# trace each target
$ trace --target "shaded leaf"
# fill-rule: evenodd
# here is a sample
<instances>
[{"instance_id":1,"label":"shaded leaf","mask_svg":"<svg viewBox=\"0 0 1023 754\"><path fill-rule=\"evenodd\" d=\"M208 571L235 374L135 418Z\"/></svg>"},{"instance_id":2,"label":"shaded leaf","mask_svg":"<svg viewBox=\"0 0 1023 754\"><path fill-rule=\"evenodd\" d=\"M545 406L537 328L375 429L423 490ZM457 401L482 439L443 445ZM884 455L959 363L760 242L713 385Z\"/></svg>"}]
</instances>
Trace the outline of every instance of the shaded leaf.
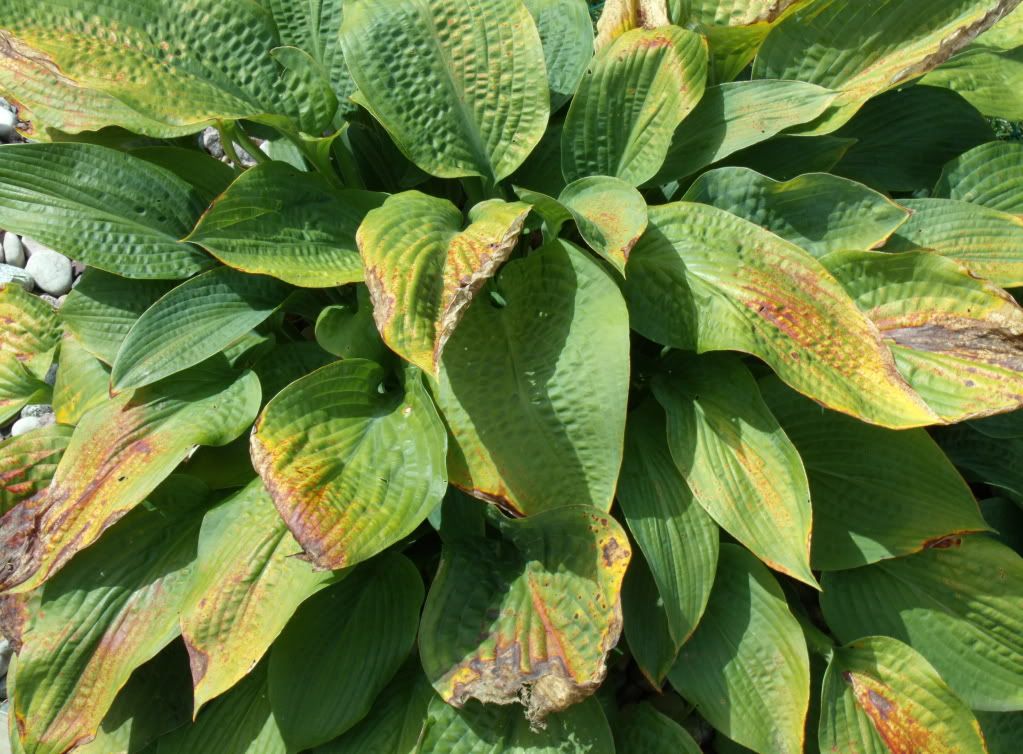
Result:
<instances>
[{"instance_id":1,"label":"shaded leaf","mask_svg":"<svg viewBox=\"0 0 1023 754\"><path fill-rule=\"evenodd\" d=\"M828 573L824 575L822 605L829 626L843 642L864 635L883 634L911 644L940 674L951 687L971 708L996 711L1023 710L1023 558L991 537L976 535L945 540L920 553L852 570Z\"/></svg>"},{"instance_id":2,"label":"shaded leaf","mask_svg":"<svg viewBox=\"0 0 1023 754\"><path fill-rule=\"evenodd\" d=\"M496 199L478 204L469 211L469 225L463 229L462 212L451 202L416 192L408 192L389 197L381 207L368 213L356 236L366 270L366 281L373 304L373 317L386 344L403 358L432 374L437 373L442 351L474 297L513 251L531 207L521 202L507 203Z\"/></svg>"},{"instance_id":3,"label":"shaded leaf","mask_svg":"<svg viewBox=\"0 0 1023 754\"><path fill-rule=\"evenodd\" d=\"M804 724L809 702L809 660L801 629L786 605L783 593L770 572L745 550L733 545L722 545L715 584L705 615L692 639L682 649L679 660L669 677L672 685L717 729L735 741L764 754L795 754L803 750Z\"/></svg>"},{"instance_id":4,"label":"shaded leaf","mask_svg":"<svg viewBox=\"0 0 1023 754\"><path fill-rule=\"evenodd\" d=\"M703 97L707 63L706 43L699 35L675 26L664 26L656 29L635 29L625 32L598 54L583 79L568 111L562 135L562 169L566 180L571 181L594 175L615 176L636 187L652 178L662 166L674 131Z\"/></svg>"},{"instance_id":5,"label":"shaded leaf","mask_svg":"<svg viewBox=\"0 0 1023 754\"><path fill-rule=\"evenodd\" d=\"M230 372L216 362L196 367L169 380L119 396L89 412L78 424L48 488L9 511L0 521L0 589L24 592L39 585L146 497L197 445L223 445L234 439L250 425L259 406L259 384L254 374Z\"/></svg>"},{"instance_id":6,"label":"shaded leaf","mask_svg":"<svg viewBox=\"0 0 1023 754\"><path fill-rule=\"evenodd\" d=\"M172 172L194 188L201 198L204 205L210 205L238 176L237 171L230 165L213 157L204 151L173 146L149 146L130 150L130 154Z\"/></svg>"},{"instance_id":7,"label":"shaded leaf","mask_svg":"<svg viewBox=\"0 0 1023 754\"><path fill-rule=\"evenodd\" d=\"M352 99L367 108L386 129L404 153L426 172L445 178L479 175L496 183L509 175L520 165L542 136L550 113L543 46L533 19L523 3L492 0L472 4L466 0L416 0L399 4L362 0L346 0L341 34L345 60L359 90Z\"/></svg>"},{"instance_id":8,"label":"shaded leaf","mask_svg":"<svg viewBox=\"0 0 1023 754\"><path fill-rule=\"evenodd\" d=\"M670 718L657 711L652 704L645 702L633 707L627 711L623 722L619 722L615 729L616 754L700 754L701 748L686 730Z\"/></svg>"},{"instance_id":9,"label":"shaded leaf","mask_svg":"<svg viewBox=\"0 0 1023 754\"><path fill-rule=\"evenodd\" d=\"M551 111L557 110L573 96L592 58L594 47L594 32L586 0L523 0L533 17L539 33L544 52L551 99Z\"/></svg>"},{"instance_id":10,"label":"shaded leaf","mask_svg":"<svg viewBox=\"0 0 1023 754\"><path fill-rule=\"evenodd\" d=\"M557 241L526 257L508 262L496 282L501 302L489 296L478 296L446 347L436 398L454 439L449 462L449 481L474 495L525 515L566 505L588 504L605 511L610 508L621 459L629 376L628 315L620 293L610 275L569 242ZM577 389L584 374L586 390Z\"/></svg>"},{"instance_id":11,"label":"shaded leaf","mask_svg":"<svg viewBox=\"0 0 1023 754\"><path fill-rule=\"evenodd\" d=\"M439 504L445 490L445 438L443 426L416 370L407 370L403 389L390 386L387 373L375 363L360 359L350 359L325 366L289 385L267 405L253 429L251 449L253 461L285 522L305 551L303 556L318 568L337 570L370 558L411 532Z\"/></svg>"},{"instance_id":12,"label":"shaded leaf","mask_svg":"<svg viewBox=\"0 0 1023 754\"><path fill-rule=\"evenodd\" d=\"M1018 712L1008 713L976 712L975 715L981 726L990 754L1014 754L1019 741L1023 739L1023 713Z\"/></svg>"},{"instance_id":13,"label":"shaded leaf","mask_svg":"<svg viewBox=\"0 0 1023 754\"><path fill-rule=\"evenodd\" d=\"M444 700L460 708L473 698L489 703L507 704L518 701L526 706L529 719L540 722L550 713L563 710L594 693L604 677L606 656L618 641L621 629L620 589L631 551L622 528L609 516L580 505L513 519L500 519L502 539L461 539L444 543L439 569L428 596L421 623L419 645L425 672Z\"/></svg>"},{"instance_id":14,"label":"shaded leaf","mask_svg":"<svg viewBox=\"0 0 1023 754\"><path fill-rule=\"evenodd\" d=\"M345 732L369 713L374 700L400 668L413 645L424 592L421 578L413 563L400 554L387 554L354 570L341 583L319 593L300 608L272 648L269 666L270 701L289 750L298 751L326 742Z\"/></svg>"},{"instance_id":15,"label":"shaded leaf","mask_svg":"<svg viewBox=\"0 0 1023 754\"><path fill-rule=\"evenodd\" d=\"M662 598L649 566L642 552L633 551L629 567L624 578L622 589L622 605L625 638L632 658L647 681L654 689L660 690L676 660L680 646L671 635L668 616L669 601Z\"/></svg>"},{"instance_id":16,"label":"shaded leaf","mask_svg":"<svg viewBox=\"0 0 1023 754\"><path fill-rule=\"evenodd\" d=\"M805 173L830 172L855 143L855 139L832 136L821 136L813 137L780 135L734 153L720 164L740 166L755 170L778 181L789 181Z\"/></svg>"}]
</instances>

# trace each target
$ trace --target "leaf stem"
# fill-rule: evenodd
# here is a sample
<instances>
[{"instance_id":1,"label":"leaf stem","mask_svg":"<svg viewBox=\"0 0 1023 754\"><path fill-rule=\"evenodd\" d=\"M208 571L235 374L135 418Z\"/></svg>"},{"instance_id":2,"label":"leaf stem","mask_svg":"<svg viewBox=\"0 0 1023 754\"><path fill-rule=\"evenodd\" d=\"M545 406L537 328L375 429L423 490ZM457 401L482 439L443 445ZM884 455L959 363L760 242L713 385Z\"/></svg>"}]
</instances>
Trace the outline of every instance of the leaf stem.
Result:
<instances>
[{"instance_id":1,"label":"leaf stem","mask_svg":"<svg viewBox=\"0 0 1023 754\"><path fill-rule=\"evenodd\" d=\"M221 145L225 154L238 169L242 170L246 169L235 148L231 124L221 121L217 121L216 127L221 139Z\"/></svg>"},{"instance_id":2,"label":"leaf stem","mask_svg":"<svg viewBox=\"0 0 1023 754\"><path fill-rule=\"evenodd\" d=\"M237 122L229 123L228 132L232 137L257 164L262 164L271 160L269 156L264 153L254 142L244 130Z\"/></svg>"}]
</instances>

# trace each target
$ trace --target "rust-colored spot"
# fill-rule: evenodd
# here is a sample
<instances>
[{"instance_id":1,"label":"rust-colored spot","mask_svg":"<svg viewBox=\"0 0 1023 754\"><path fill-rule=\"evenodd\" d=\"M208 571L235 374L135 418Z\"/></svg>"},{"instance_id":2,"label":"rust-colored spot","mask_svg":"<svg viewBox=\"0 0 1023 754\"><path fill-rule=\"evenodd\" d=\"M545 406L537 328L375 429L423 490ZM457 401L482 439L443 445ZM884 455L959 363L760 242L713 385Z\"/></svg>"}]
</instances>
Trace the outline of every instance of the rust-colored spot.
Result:
<instances>
[{"instance_id":1,"label":"rust-colored spot","mask_svg":"<svg viewBox=\"0 0 1023 754\"><path fill-rule=\"evenodd\" d=\"M855 673L846 672L842 676L851 686L858 704L870 719L878 734L893 754L917 754L938 750L932 748L932 733L907 709L888 696L890 689L879 680Z\"/></svg>"},{"instance_id":2,"label":"rust-colored spot","mask_svg":"<svg viewBox=\"0 0 1023 754\"><path fill-rule=\"evenodd\" d=\"M602 555L603 561L606 567L611 568L617 563L623 560L628 560L631 553L626 549L621 547L616 538L612 537L602 546Z\"/></svg>"},{"instance_id":3,"label":"rust-colored spot","mask_svg":"<svg viewBox=\"0 0 1023 754\"><path fill-rule=\"evenodd\" d=\"M924 549L948 549L957 548L962 545L962 537L957 535L950 535L928 540L924 544Z\"/></svg>"}]
</instances>

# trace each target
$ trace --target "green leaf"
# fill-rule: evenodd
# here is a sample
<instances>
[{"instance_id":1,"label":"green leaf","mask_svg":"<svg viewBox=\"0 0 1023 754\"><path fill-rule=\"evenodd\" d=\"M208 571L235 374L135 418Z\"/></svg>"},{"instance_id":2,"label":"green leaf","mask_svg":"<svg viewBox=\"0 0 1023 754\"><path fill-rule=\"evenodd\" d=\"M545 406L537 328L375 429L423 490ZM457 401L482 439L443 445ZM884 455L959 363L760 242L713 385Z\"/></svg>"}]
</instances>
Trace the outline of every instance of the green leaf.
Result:
<instances>
[{"instance_id":1,"label":"green leaf","mask_svg":"<svg viewBox=\"0 0 1023 754\"><path fill-rule=\"evenodd\" d=\"M500 519L502 539L462 538L444 543L439 568L424 607L419 643L423 666L436 691L449 703L461 708L471 698L498 705L521 701L532 721L541 722L549 713L563 710L594 693L604 677L606 657L617 642L621 631L620 588L630 556L629 541L620 526L607 515L583 506L573 506L516 519Z\"/></svg>"},{"instance_id":2,"label":"green leaf","mask_svg":"<svg viewBox=\"0 0 1023 754\"><path fill-rule=\"evenodd\" d=\"M855 139L826 136L809 137L780 135L734 153L719 164L746 167L779 181L788 181L806 173L830 172L855 143Z\"/></svg>"},{"instance_id":3,"label":"green leaf","mask_svg":"<svg viewBox=\"0 0 1023 754\"><path fill-rule=\"evenodd\" d=\"M925 76L920 82L928 86L944 87L958 93L985 116L1017 120L1023 119L1023 97L1020 93L1020 88L1023 84L1023 47L1006 50L992 49L976 46L959 53Z\"/></svg>"},{"instance_id":4,"label":"green leaf","mask_svg":"<svg viewBox=\"0 0 1023 754\"><path fill-rule=\"evenodd\" d=\"M903 191L908 192L930 189L938 178L940 165L960 154L994 138L991 126L967 101L955 93L929 86L913 86L885 93L867 102L847 124L835 133L835 137L856 139L856 143L849 148L832 172L863 183L882 192ZM940 128L933 127L936 122L942 123Z\"/></svg>"},{"instance_id":5,"label":"green leaf","mask_svg":"<svg viewBox=\"0 0 1023 754\"><path fill-rule=\"evenodd\" d=\"M845 252L830 255L821 261L839 280L888 341L902 375L944 421L951 422L1011 410L1023 405L1023 345L1023 309L1003 290L970 274L953 261L926 251L901 253Z\"/></svg>"},{"instance_id":6,"label":"green leaf","mask_svg":"<svg viewBox=\"0 0 1023 754\"><path fill-rule=\"evenodd\" d=\"M270 55L282 68L281 81L284 87L295 94L295 104L297 111L294 116L294 121L301 131L311 134L320 134L330 126L338 109L338 100L332 88L327 70L306 51L293 46L281 46L270 51Z\"/></svg>"},{"instance_id":7,"label":"green leaf","mask_svg":"<svg viewBox=\"0 0 1023 754\"><path fill-rule=\"evenodd\" d=\"M928 249L956 261L977 277L986 278L996 285L1006 287L1023 286L1023 255L1019 251L1023 242L1023 218L978 205L952 199L924 198L899 200L901 204L911 211L911 218L896 233L885 247L885 251L905 251Z\"/></svg>"},{"instance_id":8,"label":"green leaf","mask_svg":"<svg viewBox=\"0 0 1023 754\"><path fill-rule=\"evenodd\" d=\"M446 488L444 455L446 446L444 428L416 369L407 370L403 388L391 386L386 371L376 364L362 359L349 359L326 366L289 385L268 404L254 427L251 447L253 463L263 479L281 515L304 550L306 558L319 568L337 570L370 558L412 532L440 502Z\"/></svg>"},{"instance_id":9,"label":"green leaf","mask_svg":"<svg viewBox=\"0 0 1023 754\"><path fill-rule=\"evenodd\" d=\"M573 96L593 56L594 42L594 33L587 2L583 0L523 0L536 24L544 51L552 111L557 110Z\"/></svg>"},{"instance_id":10,"label":"green leaf","mask_svg":"<svg viewBox=\"0 0 1023 754\"><path fill-rule=\"evenodd\" d=\"M534 728L515 706L482 705L477 702L469 702L464 709L457 709L434 697L430 704L425 732L419 751L435 754L615 754L614 742L600 703L591 698L562 712L548 717L544 728Z\"/></svg>"},{"instance_id":11,"label":"green leaf","mask_svg":"<svg viewBox=\"0 0 1023 754\"><path fill-rule=\"evenodd\" d=\"M50 388L44 379L53 360L61 335L58 318L50 304L24 290L19 284L0 285L0 319L3 323L3 332L0 338L0 423L5 423L14 416L26 405L31 403L49 402Z\"/></svg>"},{"instance_id":12,"label":"green leaf","mask_svg":"<svg viewBox=\"0 0 1023 754\"><path fill-rule=\"evenodd\" d=\"M0 590L23 592L38 586L79 551L95 541L103 531L141 502L198 445L224 445L249 428L259 406L260 390L255 374L230 372L219 362L204 364L161 383L117 396L88 413L78 424L48 488L0 518Z\"/></svg>"},{"instance_id":13,"label":"green leaf","mask_svg":"<svg viewBox=\"0 0 1023 754\"><path fill-rule=\"evenodd\" d=\"M780 587L766 568L745 550L733 545L722 545L715 584L705 615L692 639L682 649L679 660L669 677L672 684L711 725L735 741L764 754L796 754L803 751L804 725L809 703L809 660L800 625L789 611Z\"/></svg>"},{"instance_id":14,"label":"green leaf","mask_svg":"<svg viewBox=\"0 0 1023 754\"><path fill-rule=\"evenodd\" d=\"M118 392L151 384L195 365L219 353L264 321L281 305L291 288L273 278L244 274L227 267L219 267L194 278L173 289L145 311L134 324L119 348L111 371L111 389Z\"/></svg>"},{"instance_id":15,"label":"green leaf","mask_svg":"<svg viewBox=\"0 0 1023 754\"><path fill-rule=\"evenodd\" d=\"M423 591L422 579L412 562L400 554L389 554L359 567L339 584L317 594L300 608L271 650L269 669L270 701L290 751L299 751L329 741L347 730L368 714L375 699L402 665L414 644Z\"/></svg>"},{"instance_id":16,"label":"green leaf","mask_svg":"<svg viewBox=\"0 0 1023 754\"><path fill-rule=\"evenodd\" d=\"M357 234L376 324L386 344L404 359L435 375L443 350L473 298L514 250L531 207L525 203L493 200L478 204L469 211L469 225L463 229L462 213L452 202L413 191L389 197L381 207L368 213Z\"/></svg>"},{"instance_id":17,"label":"green leaf","mask_svg":"<svg viewBox=\"0 0 1023 754\"><path fill-rule=\"evenodd\" d=\"M300 171L285 163L272 161L248 170L225 191L199 221L188 240L201 246L227 265L248 273L269 275L301 287L326 288L363 280L363 271L355 240L356 231L368 211L382 204L384 196L372 192L333 189L322 176Z\"/></svg>"},{"instance_id":18,"label":"green leaf","mask_svg":"<svg viewBox=\"0 0 1023 754\"><path fill-rule=\"evenodd\" d=\"M969 479L982 482L1006 493L1019 505L1023 506L1023 467L1017 462L1023 452L1023 437L993 437L980 431L980 422L960 425L941 430L936 436L942 449Z\"/></svg>"},{"instance_id":19,"label":"green leaf","mask_svg":"<svg viewBox=\"0 0 1023 754\"><path fill-rule=\"evenodd\" d=\"M975 715L981 726L990 754L1014 754L1019 741L1023 739L1023 713L1016 712L1008 713L976 712Z\"/></svg>"},{"instance_id":20,"label":"green leaf","mask_svg":"<svg viewBox=\"0 0 1023 754\"><path fill-rule=\"evenodd\" d=\"M907 751L916 754L987 754L984 738L973 714L949 688L931 665L911 647L888 637L875 636L865 638L835 650L824 681L820 735L820 750L866 754Z\"/></svg>"},{"instance_id":21,"label":"green leaf","mask_svg":"<svg viewBox=\"0 0 1023 754\"><path fill-rule=\"evenodd\" d=\"M622 585L622 606L624 622L624 632L629 652L640 671L652 688L659 691L676 660L680 646L671 636L668 615L669 601L662 598L648 564L642 553L634 551Z\"/></svg>"},{"instance_id":22,"label":"green leaf","mask_svg":"<svg viewBox=\"0 0 1023 754\"><path fill-rule=\"evenodd\" d=\"M69 333L65 333L61 342L60 355L53 392L53 406L57 423L76 425L89 410L109 400L109 369L98 359L91 354Z\"/></svg>"},{"instance_id":23,"label":"green leaf","mask_svg":"<svg viewBox=\"0 0 1023 754\"><path fill-rule=\"evenodd\" d=\"M313 749L311 754L364 754L369 751L375 754L414 754L425 727L428 705L436 695L424 675L417 658L413 657L379 695L370 711L359 723L341 737Z\"/></svg>"},{"instance_id":24,"label":"green leaf","mask_svg":"<svg viewBox=\"0 0 1023 754\"><path fill-rule=\"evenodd\" d=\"M812 561L814 569L833 570L852 568L880 560L915 553L949 536L987 529L972 494L955 468L924 430L893 431L872 426L824 409L786 387L774 378L760 381L762 395L798 451L809 479L813 511Z\"/></svg>"},{"instance_id":25,"label":"green leaf","mask_svg":"<svg viewBox=\"0 0 1023 754\"><path fill-rule=\"evenodd\" d=\"M359 91L352 98L368 109L387 130L404 153L426 172L444 178L477 175L495 183L508 176L521 164L543 135L549 116L549 99L543 46L532 16L520 0L414 0L402 3L381 3L374 0L346 0L341 35L345 58Z\"/></svg>"},{"instance_id":26,"label":"green leaf","mask_svg":"<svg viewBox=\"0 0 1023 754\"><path fill-rule=\"evenodd\" d=\"M571 181L594 175L615 176L636 187L652 178L662 166L674 131L697 104L703 95L707 72L706 42L698 34L673 26L665 26L654 29L635 29L625 32L599 53L588 70L568 111L562 136L562 169L566 180Z\"/></svg>"},{"instance_id":27,"label":"green leaf","mask_svg":"<svg viewBox=\"0 0 1023 754\"><path fill-rule=\"evenodd\" d=\"M198 716L193 724L180 728L157 740L151 750L147 749L145 754L192 754L206 750L220 754L287 754L288 750L283 739L277 722L271 709L267 684L267 661L259 662L232 690L210 703Z\"/></svg>"},{"instance_id":28,"label":"green leaf","mask_svg":"<svg viewBox=\"0 0 1023 754\"><path fill-rule=\"evenodd\" d=\"M373 318L373 309L368 289L364 286L358 286L355 302L326 307L318 315L315 326L316 341L323 350L344 359L351 358L365 358L378 363L383 363L394 357L381 338Z\"/></svg>"},{"instance_id":29,"label":"green leaf","mask_svg":"<svg viewBox=\"0 0 1023 754\"><path fill-rule=\"evenodd\" d=\"M661 184L685 177L736 152L768 139L789 127L810 121L825 111L836 96L834 92L811 84L792 81L744 81L708 87L700 103L675 132L663 166L650 183Z\"/></svg>"},{"instance_id":30,"label":"green leaf","mask_svg":"<svg viewBox=\"0 0 1023 754\"><path fill-rule=\"evenodd\" d=\"M621 295L611 276L574 245L558 240L505 266L495 284L500 297L478 296L446 347L436 397L453 439L449 464L450 481L473 495L526 515L567 505L587 504L604 511L610 509L621 460L629 377L628 315ZM587 389L578 390L583 379Z\"/></svg>"},{"instance_id":31,"label":"green leaf","mask_svg":"<svg viewBox=\"0 0 1023 754\"><path fill-rule=\"evenodd\" d=\"M181 616L181 630L188 651L195 694L194 710L198 711L206 702L231 688L255 666L302 602L331 582L333 574L314 571L313 566L296 557L302 549L288 531L258 478L205 515L199 535L198 556L187 606Z\"/></svg>"},{"instance_id":32,"label":"green leaf","mask_svg":"<svg viewBox=\"0 0 1023 754\"><path fill-rule=\"evenodd\" d=\"M156 280L131 280L90 267L85 272L60 309L60 318L84 349L107 364L112 364L124 340L136 320L160 298L172 289L173 283Z\"/></svg>"},{"instance_id":33,"label":"green leaf","mask_svg":"<svg viewBox=\"0 0 1023 754\"><path fill-rule=\"evenodd\" d=\"M853 570L826 573L821 604L829 626L843 642L865 635L883 634L910 644L933 665L960 698L972 708L999 711L1023 709L1023 558L989 536L975 535L945 540L920 553Z\"/></svg>"},{"instance_id":34,"label":"green leaf","mask_svg":"<svg viewBox=\"0 0 1023 754\"><path fill-rule=\"evenodd\" d=\"M709 598L717 562L719 533L714 521L697 502L670 455L667 440L665 414L655 402L647 401L630 413L626 435L625 452L618 488L618 500L628 526L647 561L661 598L676 652L696 628Z\"/></svg>"},{"instance_id":35,"label":"green leaf","mask_svg":"<svg viewBox=\"0 0 1023 754\"><path fill-rule=\"evenodd\" d=\"M131 156L142 159L171 172L194 188L201 198L205 207L211 204L238 176L237 171L230 165L213 157L205 151L172 146L149 146L133 149L129 152Z\"/></svg>"},{"instance_id":36,"label":"green leaf","mask_svg":"<svg viewBox=\"0 0 1023 754\"><path fill-rule=\"evenodd\" d=\"M73 429L60 423L38 428L28 433L7 439L0 443L0 515L4 514L23 500L30 498L49 485L60 458L68 446Z\"/></svg>"},{"instance_id":37,"label":"green leaf","mask_svg":"<svg viewBox=\"0 0 1023 754\"><path fill-rule=\"evenodd\" d=\"M629 302L632 327L647 338L672 347L700 352L729 349L747 352L764 359L787 383L825 405L873 423L902 428L932 423L936 418L897 373L894 360L874 325L861 314L839 283L809 253L749 222L711 206L681 202L650 209L650 227L631 254L624 291Z\"/></svg>"},{"instance_id":38,"label":"green leaf","mask_svg":"<svg viewBox=\"0 0 1023 754\"><path fill-rule=\"evenodd\" d=\"M1023 181L1020 177L1023 173L1023 144L999 141L986 143L962 154L945 164L932 196L971 202L1010 214L1023 215Z\"/></svg>"},{"instance_id":39,"label":"green leaf","mask_svg":"<svg viewBox=\"0 0 1023 754\"><path fill-rule=\"evenodd\" d=\"M772 32L761 48L753 67L753 78L791 79L813 83L838 91L839 96L826 114L805 131L809 133L829 133L847 122L867 100L897 85L927 72L964 47L1016 5L1015 0L934 0L923 14L912 0L880 0L870 3L849 3L844 0L825 0L805 6L781 22Z\"/></svg>"},{"instance_id":40,"label":"green leaf","mask_svg":"<svg viewBox=\"0 0 1023 754\"><path fill-rule=\"evenodd\" d=\"M179 633L178 615L189 584L201 511L202 489L186 483L172 486L164 498L133 512L46 584L38 608L32 611L16 669L17 696L13 700L12 714L20 721L21 742L27 751L58 754L90 739L132 671L153 657Z\"/></svg>"},{"instance_id":41,"label":"green leaf","mask_svg":"<svg viewBox=\"0 0 1023 754\"><path fill-rule=\"evenodd\" d=\"M646 702L633 706L627 713L624 720L615 727L616 754L701 754L701 748L686 730L670 718L658 712L652 704Z\"/></svg>"},{"instance_id":42,"label":"green leaf","mask_svg":"<svg viewBox=\"0 0 1023 754\"><path fill-rule=\"evenodd\" d=\"M699 505L723 528L769 566L814 587L818 585L810 569L811 506L807 478L798 453L759 394L756 382L739 360L729 355L714 355L693 359L672 359L652 381L653 392L667 414L667 443L675 464Z\"/></svg>"},{"instance_id":43,"label":"green leaf","mask_svg":"<svg viewBox=\"0 0 1023 754\"><path fill-rule=\"evenodd\" d=\"M993 530L994 536L1004 544L1010 547L1023 556L1023 508L1010 500L1000 497L992 497L980 501L979 503L983 516Z\"/></svg>"},{"instance_id":44,"label":"green leaf","mask_svg":"<svg viewBox=\"0 0 1023 754\"><path fill-rule=\"evenodd\" d=\"M289 91L290 82L269 52L282 45L270 12L259 3L242 0L201 0L198 6L190 0L144 0L142 6L128 0L75 0L73 7L64 2L41 5L27 0L13 0L4 7L2 22L8 42L18 50L5 77L16 83L22 71L39 80L41 65L66 89L77 88L84 93L55 95L44 88L42 95L29 92L28 107L42 103L41 117L66 106L67 98L84 110L78 121L73 115L34 125L76 131L116 125L153 136L167 137L198 131L220 119L261 118L278 122L301 121L302 107L310 94L304 90Z\"/></svg>"},{"instance_id":45,"label":"green leaf","mask_svg":"<svg viewBox=\"0 0 1023 754\"><path fill-rule=\"evenodd\" d=\"M0 225L12 232L31 237L83 263L127 277L149 279L182 279L213 266L214 261L194 246L180 241L189 231L206 206L197 190L167 170L123 152L88 144L63 143L59 144L17 144L0 151Z\"/></svg>"},{"instance_id":46,"label":"green leaf","mask_svg":"<svg viewBox=\"0 0 1023 754\"><path fill-rule=\"evenodd\" d=\"M760 225L818 257L832 251L873 248L884 243L909 217L910 213L886 197L855 182L823 173L804 175L782 183L745 168L733 167L709 171L698 177L685 194L684 200L712 205Z\"/></svg>"}]
</instances>

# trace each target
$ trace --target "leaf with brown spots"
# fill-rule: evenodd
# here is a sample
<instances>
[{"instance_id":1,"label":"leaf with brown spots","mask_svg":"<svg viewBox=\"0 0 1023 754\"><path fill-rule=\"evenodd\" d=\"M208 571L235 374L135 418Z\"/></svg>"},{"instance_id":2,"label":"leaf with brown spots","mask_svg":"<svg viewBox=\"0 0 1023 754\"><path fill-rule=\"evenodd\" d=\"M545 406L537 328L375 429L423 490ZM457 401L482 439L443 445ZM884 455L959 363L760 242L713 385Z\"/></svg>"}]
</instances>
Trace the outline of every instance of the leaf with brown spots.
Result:
<instances>
[{"instance_id":1,"label":"leaf with brown spots","mask_svg":"<svg viewBox=\"0 0 1023 754\"><path fill-rule=\"evenodd\" d=\"M935 412L948 423L1014 410L1023 405L1023 310L1007 292L970 274L956 262L928 251L902 253L840 252L826 256L821 262L841 282L863 312L875 323L894 354L899 371Z\"/></svg>"},{"instance_id":2,"label":"leaf with brown spots","mask_svg":"<svg viewBox=\"0 0 1023 754\"><path fill-rule=\"evenodd\" d=\"M57 422L73 426L77 424L89 410L104 403L109 400L110 370L102 361L87 351L77 338L69 332L65 332L61 342L56 378L53 390L53 406Z\"/></svg>"},{"instance_id":3,"label":"leaf with brown spots","mask_svg":"<svg viewBox=\"0 0 1023 754\"><path fill-rule=\"evenodd\" d=\"M304 551L303 557L320 569L334 570L349 567L376 555L413 531L442 500L446 487L444 427L415 367L407 368L403 386L391 385L388 372L372 361L354 358L329 364L292 383L269 402L256 423L251 438L251 457L284 520Z\"/></svg>"},{"instance_id":4,"label":"leaf with brown spots","mask_svg":"<svg viewBox=\"0 0 1023 754\"><path fill-rule=\"evenodd\" d=\"M836 648L824 679L819 740L821 751L853 754L988 754L977 720L967 706L956 696L933 667L915 649L889 637L875 636L861 639L847 646Z\"/></svg>"},{"instance_id":5,"label":"leaf with brown spots","mask_svg":"<svg viewBox=\"0 0 1023 754\"><path fill-rule=\"evenodd\" d=\"M699 352L733 350L750 353L766 361L786 383L828 407L886 427L904 428L935 423L939 419L903 379L876 326L860 311L838 281L810 254L760 227L715 207L682 202L650 208L650 227L631 254L624 291L629 303L632 327L647 338L671 347Z\"/></svg>"},{"instance_id":6,"label":"leaf with brown spots","mask_svg":"<svg viewBox=\"0 0 1023 754\"><path fill-rule=\"evenodd\" d=\"M60 424L53 424L16 437L12 437L0 443L0 515L5 513L21 501L31 497L49 484L58 463L71 438L73 428Z\"/></svg>"},{"instance_id":7,"label":"leaf with brown spots","mask_svg":"<svg viewBox=\"0 0 1023 754\"><path fill-rule=\"evenodd\" d=\"M598 52L626 32L636 28L651 29L668 25L672 22L669 17L668 3L664 0L609 0L604 4L596 26L597 34L594 45Z\"/></svg>"},{"instance_id":8,"label":"leaf with brown spots","mask_svg":"<svg viewBox=\"0 0 1023 754\"><path fill-rule=\"evenodd\" d=\"M521 202L508 203L494 199L477 205L469 212L469 224L464 230L461 211L448 201L413 191L389 197L380 208L369 212L356 234L378 329L388 346L408 361L435 375L445 346L475 295L512 253L531 207Z\"/></svg>"},{"instance_id":9,"label":"leaf with brown spots","mask_svg":"<svg viewBox=\"0 0 1023 754\"><path fill-rule=\"evenodd\" d=\"M49 387L43 380L53 359L60 337L60 326L54 309L43 300L29 293L15 282L0 287L0 423L5 423L28 403L43 402L49 395Z\"/></svg>"},{"instance_id":10,"label":"leaf with brown spots","mask_svg":"<svg viewBox=\"0 0 1023 754\"><path fill-rule=\"evenodd\" d=\"M89 412L77 426L49 487L12 509L0 521L0 590L25 591L36 587L145 498L198 445L222 445L231 441L250 425L258 409L261 394L257 378L250 372L238 373L228 369L219 361L211 361L151 386L124 394Z\"/></svg>"},{"instance_id":11,"label":"leaf with brown spots","mask_svg":"<svg viewBox=\"0 0 1023 754\"><path fill-rule=\"evenodd\" d=\"M150 502L131 512L94 546L80 555L43 587L40 602L31 609L14 677L17 693L12 701L11 715L16 719L24 751L58 754L90 740L117 695L135 669L150 659L179 634L178 618L189 587L206 489L188 477L174 477L150 498Z\"/></svg>"},{"instance_id":12,"label":"leaf with brown spots","mask_svg":"<svg viewBox=\"0 0 1023 754\"><path fill-rule=\"evenodd\" d=\"M616 644L622 628L620 598L622 580L631 555L629 541L620 526L609 516L580 505L513 520L500 519L502 539L463 538L445 543L438 572L426 602L420 630L420 652L425 672L444 700L459 708L472 698L488 703L506 704L518 701L525 706L528 717L539 724L550 713L563 710L595 692L604 677L607 655Z\"/></svg>"},{"instance_id":13,"label":"leaf with brown spots","mask_svg":"<svg viewBox=\"0 0 1023 754\"><path fill-rule=\"evenodd\" d=\"M194 709L196 714L205 703L229 689L252 670L302 602L331 582L335 574L315 571L312 565L297 557L302 551L280 517L261 481L257 479L205 515L199 535L197 559L189 599L181 617L182 632L189 655L194 689Z\"/></svg>"}]
</instances>

